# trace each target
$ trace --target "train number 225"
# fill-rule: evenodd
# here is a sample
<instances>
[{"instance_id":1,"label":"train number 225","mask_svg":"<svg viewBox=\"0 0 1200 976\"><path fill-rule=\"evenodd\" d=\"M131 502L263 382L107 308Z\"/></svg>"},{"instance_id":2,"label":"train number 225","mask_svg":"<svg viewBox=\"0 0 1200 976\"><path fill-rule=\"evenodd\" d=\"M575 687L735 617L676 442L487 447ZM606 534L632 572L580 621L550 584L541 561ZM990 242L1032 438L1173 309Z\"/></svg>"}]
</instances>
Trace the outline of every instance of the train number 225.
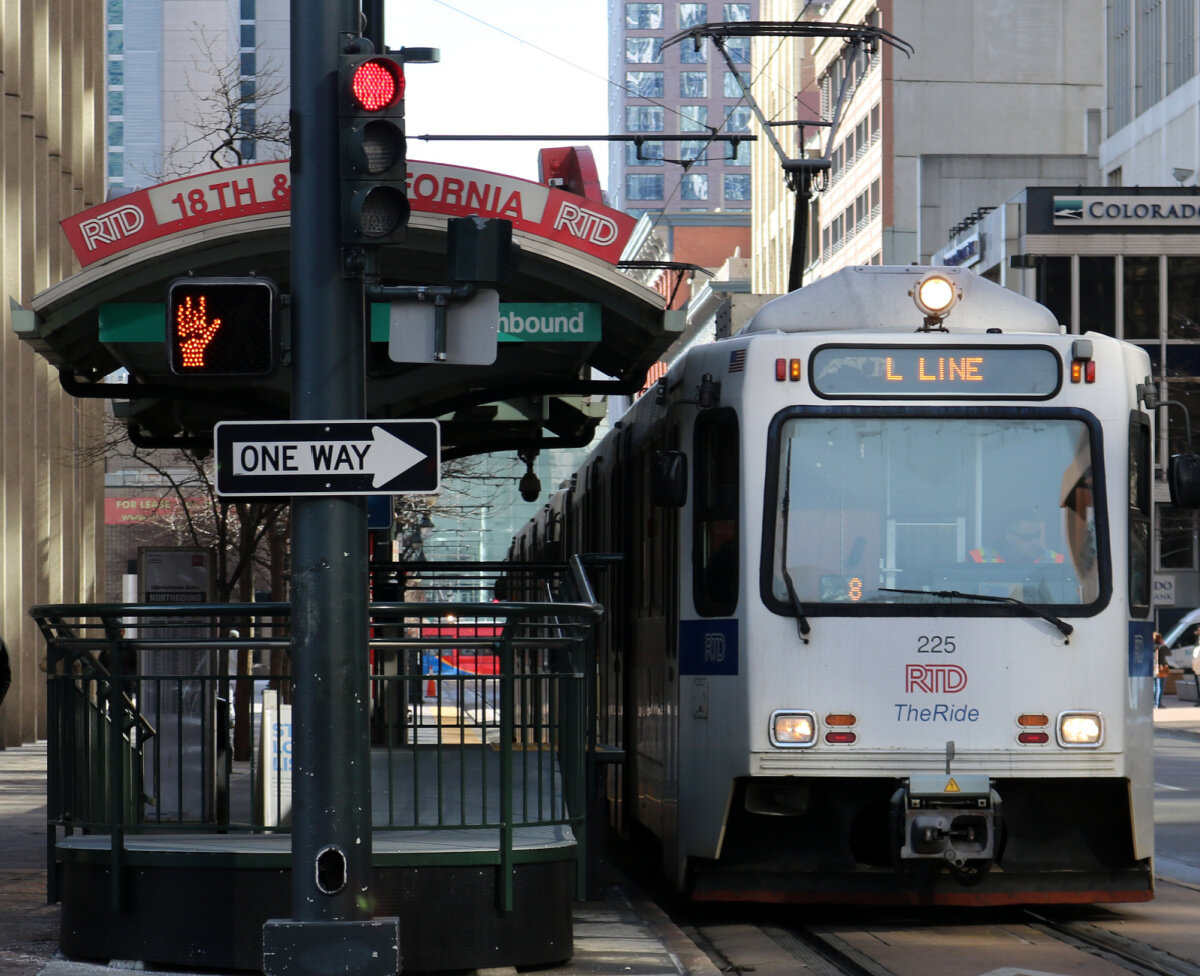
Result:
<instances>
[{"instance_id":1,"label":"train number 225","mask_svg":"<svg viewBox=\"0 0 1200 976\"><path fill-rule=\"evenodd\" d=\"M956 649L955 637L951 635L944 636L938 635L922 635L917 638L917 653L947 654L954 653Z\"/></svg>"}]
</instances>

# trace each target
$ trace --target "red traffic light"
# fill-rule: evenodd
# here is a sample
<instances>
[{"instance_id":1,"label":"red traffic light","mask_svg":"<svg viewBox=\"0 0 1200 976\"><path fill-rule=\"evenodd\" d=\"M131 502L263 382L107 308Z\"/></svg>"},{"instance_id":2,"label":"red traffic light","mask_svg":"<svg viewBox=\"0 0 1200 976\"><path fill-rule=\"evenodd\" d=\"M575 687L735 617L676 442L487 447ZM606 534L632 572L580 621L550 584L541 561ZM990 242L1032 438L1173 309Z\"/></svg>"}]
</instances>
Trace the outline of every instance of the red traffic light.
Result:
<instances>
[{"instance_id":1,"label":"red traffic light","mask_svg":"<svg viewBox=\"0 0 1200 976\"><path fill-rule=\"evenodd\" d=\"M396 61L385 58L374 58L360 63L354 69L350 86L350 95L357 107L369 112L377 112L386 109L404 98L405 81L403 71Z\"/></svg>"}]
</instances>

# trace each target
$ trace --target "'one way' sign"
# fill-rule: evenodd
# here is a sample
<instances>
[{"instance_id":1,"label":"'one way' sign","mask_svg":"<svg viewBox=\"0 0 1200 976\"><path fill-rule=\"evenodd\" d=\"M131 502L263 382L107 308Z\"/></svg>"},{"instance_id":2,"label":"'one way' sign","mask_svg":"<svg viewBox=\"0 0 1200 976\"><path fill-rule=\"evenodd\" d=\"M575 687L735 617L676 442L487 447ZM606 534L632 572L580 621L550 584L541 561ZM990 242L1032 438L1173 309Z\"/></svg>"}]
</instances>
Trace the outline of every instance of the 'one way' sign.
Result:
<instances>
[{"instance_id":1,"label":"'one way' sign","mask_svg":"<svg viewBox=\"0 0 1200 976\"><path fill-rule=\"evenodd\" d=\"M440 428L436 420L404 421L339 421L221 422L214 429L217 467L216 492L223 497L247 497L305 495L427 494L440 489Z\"/></svg>"}]
</instances>

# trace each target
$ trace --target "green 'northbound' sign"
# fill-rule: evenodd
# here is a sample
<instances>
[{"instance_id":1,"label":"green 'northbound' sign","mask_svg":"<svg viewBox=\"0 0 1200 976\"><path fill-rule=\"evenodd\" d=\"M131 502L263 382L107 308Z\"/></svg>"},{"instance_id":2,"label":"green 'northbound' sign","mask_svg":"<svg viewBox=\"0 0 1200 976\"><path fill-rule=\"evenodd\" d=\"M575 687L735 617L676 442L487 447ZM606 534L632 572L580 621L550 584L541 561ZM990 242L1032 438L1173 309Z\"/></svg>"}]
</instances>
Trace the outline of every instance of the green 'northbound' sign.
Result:
<instances>
[{"instance_id":1,"label":"green 'northbound' sign","mask_svg":"<svg viewBox=\"0 0 1200 976\"><path fill-rule=\"evenodd\" d=\"M568 342L598 342L602 339L601 305L592 303L501 303L498 339L503 341Z\"/></svg>"}]
</instances>

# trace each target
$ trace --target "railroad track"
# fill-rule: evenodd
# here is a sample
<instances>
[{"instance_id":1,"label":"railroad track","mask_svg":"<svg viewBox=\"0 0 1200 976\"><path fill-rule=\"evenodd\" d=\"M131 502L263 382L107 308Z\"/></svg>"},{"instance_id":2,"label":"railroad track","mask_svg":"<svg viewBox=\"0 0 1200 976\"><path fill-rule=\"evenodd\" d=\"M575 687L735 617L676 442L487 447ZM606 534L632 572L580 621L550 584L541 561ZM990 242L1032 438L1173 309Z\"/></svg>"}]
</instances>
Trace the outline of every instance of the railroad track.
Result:
<instances>
[{"instance_id":1,"label":"railroad track","mask_svg":"<svg viewBox=\"0 0 1200 976\"><path fill-rule=\"evenodd\" d=\"M842 935L845 926L734 922L701 924L683 927L691 939L704 951L723 975L792 976L798 972L815 976L908 976L912 967L892 969ZM996 927L1008 932L1022 925L1073 950L1105 961L1109 972L1117 971L1144 976L1200 976L1200 966L1143 942L1129 939L1087 922L1057 919L1045 912L1028 910ZM956 972L956 960L961 959L961 976L980 976L994 968L961 952L961 947L939 949L936 937L929 939L927 959L937 959L936 972ZM1035 967L1052 973L1062 966ZM918 932L922 926L914 920L910 932Z\"/></svg>"}]
</instances>

